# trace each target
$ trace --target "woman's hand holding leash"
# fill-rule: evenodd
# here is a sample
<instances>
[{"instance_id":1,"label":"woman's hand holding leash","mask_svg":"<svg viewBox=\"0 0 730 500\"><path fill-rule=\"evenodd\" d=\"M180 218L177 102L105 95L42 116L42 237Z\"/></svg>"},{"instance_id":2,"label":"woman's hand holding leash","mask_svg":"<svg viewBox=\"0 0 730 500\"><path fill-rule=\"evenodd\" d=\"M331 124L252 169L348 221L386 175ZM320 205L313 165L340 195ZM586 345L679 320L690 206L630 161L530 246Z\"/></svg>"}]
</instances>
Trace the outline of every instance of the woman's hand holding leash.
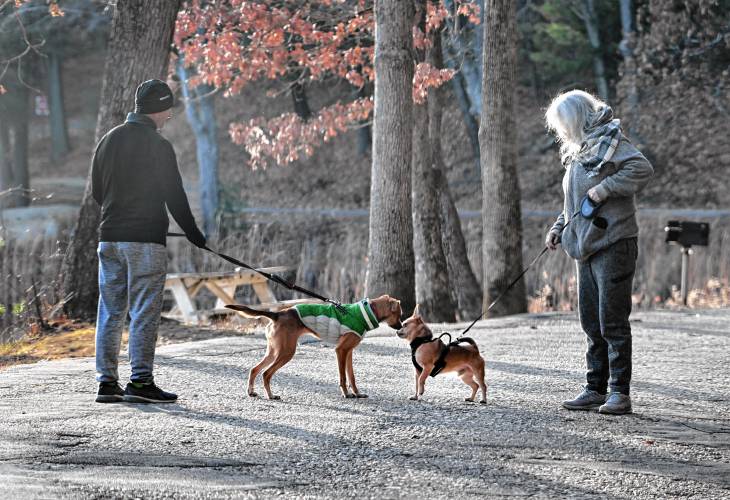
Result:
<instances>
[{"instance_id":1,"label":"woman's hand holding leash","mask_svg":"<svg viewBox=\"0 0 730 500\"><path fill-rule=\"evenodd\" d=\"M602 202L604 200L602 200L598 191L596 187L592 187L594 188L590 188L587 192L587 196L594 202L598 204Z\"/></svg>"},{"instance_id":2,"label":"woman's hand holding leash","mask_svg":"<svg viewBox=\"0 0 730 500\"><path fill-rule=\"evenodd\" d=\"M546 247L550 250L556 250L560 243L561 237L559 232L555 230L550 230L547 235L545 242Z\"/></svg>"}]
</instances>

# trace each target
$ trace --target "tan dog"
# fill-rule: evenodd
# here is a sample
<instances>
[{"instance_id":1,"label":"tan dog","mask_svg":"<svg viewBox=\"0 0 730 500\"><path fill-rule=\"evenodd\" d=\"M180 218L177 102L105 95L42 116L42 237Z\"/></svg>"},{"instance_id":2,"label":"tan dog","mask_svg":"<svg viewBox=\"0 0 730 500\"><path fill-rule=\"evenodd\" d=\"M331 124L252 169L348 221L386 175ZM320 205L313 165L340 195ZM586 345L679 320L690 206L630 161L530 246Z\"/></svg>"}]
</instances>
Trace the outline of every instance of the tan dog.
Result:
<instances>
[{"instance_id":1,"label":"tan dog","mask_svg":"<svg viewBox=\"0 0 730 500\"><path fill-rule=\"evenodd\" d=\"M272 322L266 334L267 340L267 350L263 359L250 370L248 381L248 395L252 397L258 396L254 389L255 380L261 370L265 370L263 374L263 384L268 399L281 399L271 393L270 383L274 373L291 360L295 353L299 337L305 334L311 334L323 340L326 335L316 332L304 324L296 306L277 312L256 310L243 305L227 305L226 307L239 311L249 317L266 317ZM337 333L332 341L335 345L335 352L337 357L341 391L344 398L364 398L368 396L357 389L352 362L352 353L361 341L362 337L353 331L345 331ZM391 328L400 329L402 312L399 300L384 295L362 304L370 307L368 312L378 321L370 329L377 327L379 323L385 321ZM361 310L365 316L365 309L359 304L345 304L356 312ZM348 391L347 380L352 391Z\"/></svg>"},{"instance_id":2,"label":"tan dog","mask_svg":"<svg viewBox=\"0 0 730 500\"><path fill-rule=\"evenodd\" d=\"M397 332L398 337L405 339L410 343L412 351L412 360L415 368L416 392L410 399L417 400L422 397L425 390L425 381L430 374L433 378L440 373L457 372L463 382L471 387L472 391L471 396L464 400L474 402L478 389L481 389L482 397L480 403L486 404L487 386L485 382L485 362L480 354L477 346L473 339L464 337L447 345L439 339L434 339L433 334L419 314L419 306L417 305L412 316L403 323L403 328ZM460 343L469 344L464 346Z\"/></svg>"}]
</instances>

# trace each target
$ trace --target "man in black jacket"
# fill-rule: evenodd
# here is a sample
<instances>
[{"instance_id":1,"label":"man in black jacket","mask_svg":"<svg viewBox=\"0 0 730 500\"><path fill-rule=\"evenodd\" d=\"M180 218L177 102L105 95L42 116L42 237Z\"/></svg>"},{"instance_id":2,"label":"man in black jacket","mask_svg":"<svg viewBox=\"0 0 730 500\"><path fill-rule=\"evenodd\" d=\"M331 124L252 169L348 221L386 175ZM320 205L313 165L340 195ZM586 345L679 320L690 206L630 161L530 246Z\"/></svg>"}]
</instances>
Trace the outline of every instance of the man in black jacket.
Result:
<instances>
[{"instance_id":1,"label":"man in black jacket","mask_svg":"<svg viewBox=\"0 0 730 500\"><path fill-rule=\"evenodd\" d=\"M159 80L147 80L137 88L135 96L135 111L128 114L126 122L109 131L98 144L92 162L92 196L101 207L99 255L99 301L96 330L96 366L99 389L96 402L175 402L177 395L158 389L153 380L153 366L167 264L166 237L169 221L167 213L168 209L191 242L201 248L205 247L206 239L196 225L185 194L172 145L158 133L172 114L173 95L168 85ZM123 327L128 312L130 317L129 334L130 381L123 391L118 382L118 359Z\"/></svg>"}]
</instances>

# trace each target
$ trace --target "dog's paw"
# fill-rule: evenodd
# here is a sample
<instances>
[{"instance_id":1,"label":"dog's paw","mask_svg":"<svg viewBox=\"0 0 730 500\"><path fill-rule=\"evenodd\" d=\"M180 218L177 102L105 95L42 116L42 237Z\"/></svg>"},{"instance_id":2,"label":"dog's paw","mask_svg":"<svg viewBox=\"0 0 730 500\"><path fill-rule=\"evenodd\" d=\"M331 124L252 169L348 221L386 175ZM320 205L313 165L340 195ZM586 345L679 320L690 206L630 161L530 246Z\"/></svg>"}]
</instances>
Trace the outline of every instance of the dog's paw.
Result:
<instances>
[{"instance_id":1,"label":"dog's paw","mask_svg":"<svg viewBox=\"0 0 730 500\"><path fill-rule=\"evenodd\" d=\"M350 399L352 399L358 397L355 394L351 393L348 392L348 393L343 394L343 398Z\"/></svg>"},{"instance_id":2,"label":"dog's paw","mask_svg":"<svg viewBox=\"0 0 730 500\"><path fill-rule=\"evenodd\" d=\"M480 400L480 404L486 405L487 403L487 401L485 400Z\"/></svg>"},{"instance_id":3,"label":"dog's paw","mask_svg":"<svg viewBox=\"0 0 730 500\"><path fill-rule=\"evenodd\" d=\"M254 398L258 397L258 393L257 393L253 391L249 391L248 394L248 396Z\"/></svg>"},{"instance_id":4,"label":"dog's paw","mask_svg":"<svg viewBox=\"0 0 730 500\"><path fill-rule=\"evenodd\" d=\"M474 402L474 399L472 398L465 398L464 401L467 402Z\"/></svg>"},{"instance_id":5,"label":"dog's paw","mask_svg":"<svg viewBox=\"0 0 730 500\"><path fill-rule=\"evenodd\" d=\"M367 398L370 397L366 394L362 393L358 393L354 395L356 396L354 397L359 398Z\"/></svg>"},{"instance_id":6,"label":"dog's paw","mask_svg":"<svg viewBox=\"0 0 730 500\"><path fill-rule=\"evenodd\" d=\"M417 396L411 396L409 399L409 400L414 401L418 401L419 399L419 397Z\"/></svg>"},{"instance_id":7,"label":"dog's paw","mask_svg":"<svg viewBox=\"0 0 730 500\"><path fill-rule=\"evenodd\" d=\"M273 395L268 398L271 400L281 400L281 397L277 395Z\"/></svg>"}]
</instances>

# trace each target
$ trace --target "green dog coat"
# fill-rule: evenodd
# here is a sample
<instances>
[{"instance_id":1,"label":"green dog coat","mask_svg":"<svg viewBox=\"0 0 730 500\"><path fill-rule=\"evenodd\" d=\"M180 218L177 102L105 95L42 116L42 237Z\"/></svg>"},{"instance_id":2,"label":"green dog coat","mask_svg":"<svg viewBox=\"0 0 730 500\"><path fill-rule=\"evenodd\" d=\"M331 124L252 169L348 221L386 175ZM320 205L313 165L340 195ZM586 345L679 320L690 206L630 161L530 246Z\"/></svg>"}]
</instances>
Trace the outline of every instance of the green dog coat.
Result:
<instances>
[{"instance_id":1,"label":"green dog coat","mask_svg":"<svg viewBox=\"0 0 730 500\"><path fill-rule=\"evenodd\" d=\"M343 305L347 312L340 311L332 304L302 304L294 307L302 323L319 337L325 343L336 344L339 338L346 333L353 332L362 338L365 332L377 328L379 324L367 298L356 303Z\"/></svg>"}]
</instances>

